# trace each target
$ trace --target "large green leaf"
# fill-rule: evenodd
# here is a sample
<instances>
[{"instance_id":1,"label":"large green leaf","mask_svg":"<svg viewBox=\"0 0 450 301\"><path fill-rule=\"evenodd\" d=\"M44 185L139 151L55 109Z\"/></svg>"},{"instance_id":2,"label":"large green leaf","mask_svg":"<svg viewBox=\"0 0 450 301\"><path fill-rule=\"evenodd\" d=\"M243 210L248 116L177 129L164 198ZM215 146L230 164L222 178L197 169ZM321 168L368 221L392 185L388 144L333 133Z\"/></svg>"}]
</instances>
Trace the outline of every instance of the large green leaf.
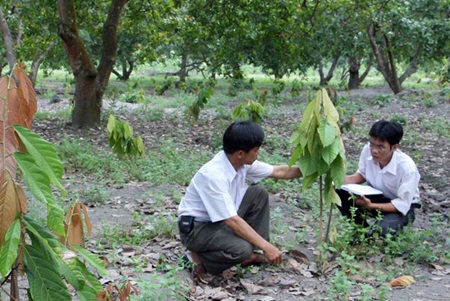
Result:
<instances>
[{"instance_id":1,"label":"large green leaf","mask_svg":"<svg viewBox=\"0 0 450 301\"><path fill-rule=\"evenodd\" d=\"M333 125L329 124L326 120L322 120L319 126L318 131L320 139L324 148L332 144L336 139L336 129Z\"/></svg>"},{"instance_id":2,"label":"large green leaf","mask_svg":"<svg viewBox=\"0 0 450 301\"><path fill-rule=\"evenodd\" d=\"M324 161L322 157L321 156L318 160L317 169L318 174L321 175L325 173L329 170L330 166Z\"/></svg>"},{"instance_id":3,"label":"large green leaf","mask_svg":"<svg viewBox=\"0 0 450 301\"><path fill-rule=\"evenodd\" d=\"M302 184L303 182L303 191L304 191L310 187L311 187L318 178L319 176L317 172L316 172L312 174L307 176L304 176L303 179Z\"/></svg>"},{"instance_id":4,"label":"large green leaf","mask_svg":"<svg viewBox=\"0 0 450 301\"><path fill-rule=\"evenodd\" d=\"M48 203L48 206L47 223L50 229L62 236L65 234L64 221L65 217L65 213L64 211L54 199L50 199Z\"/></svg>"},{"instance_id":5,"label":"large green leaf","mask_svg":"<svg viewBox=\"0 0 450 301\"><path fill-rule=\"evenodd\" d=\"M333 181L335 185L335 187L340 188L344 182L346 174L346 166L345 161L340 155L336 157L336 159L331 163L330 168L330 174L333 179Z\"/></svg>"},{"instance_id":6,"label":"large green leaf","mask_svg":"<svg viewBox=\"0 0 450 301\"><path fill-rule=\"evenodd\" d=\"M35 240L39 240L46 245L48 249L52 251L55 255L62 253L61 243L57 237L43 225L38 222L27 215L25 215L23 221L25 225L26 230L33 242Z\"/></svg>"},{"instance_id":7,"label":"large green leaf","mask_svg":"<svg viewBox=\"0 0 450 301\"><path fill-rule=\"evenodd\" d=\"M303 154L304 155L299 158L299 166L301 170L303 176L308 176L316 172L317 172L317 164L314 157L312 157L308 150L304 150Z\"/></svg>"},{"instance_id":8,"label":"large green leaf","mask_svg":"<svg viewBox=\"0 0 450 301\"><path fill-rule=\"evenodd\" d=\"M326 203L330 205L335 204L339 206L341 205L341 201L339 197L336 192L332 183L332 179L330 173L328 173L325 180L324 194L324 198L326 202Z\"/></svg>"},{"instance_id":9,"label":"large green leaf","mask_svg":"<svg viewBox=\"0 0 450 301\"><path fill-rule=\"evenodd\" d=\"M17 151L14 155L19 167L22 171L26 182L30 191L36 198L42 202L47 203L54 198L52 192L50 185L50 180L47 174L42 172L40 167L37 165L32 156Z\"/></svg>"},{"instance_id":10,"label":"large green leaf","mask_svg":"<svg viewBox=\"0 0 450 301\"><path fill-rule=\"evenodd\" d=\"M296 160L300 157L302 150L301 145L297 145L297 146L294 150L291 156L291 158L289 162L289 166L295 165L294 164L298 161Z\"/></svg>"},{"instance_id":11,"label":"large green leaf","mask_svg":"<svg viewBox=\"0 0 450 301\"><path fill-rule=\"evenodd\" d=\"M1 249L0 256L0 271L1 279L3 279L11 268L16 259L18 255L18 248L20 241L21 227L20 220L16 219L11 225L6 233L5 239L5 243L3 245Z\"/></svg>"},{"instance_id":12,"label":"large green leaf","mask_svg":"<svg viewBox=\"0 0 450 301\"><path fill-rule=\"evenodd\" d=\"M84 259L102 275L106 275L106 271L104 263L98 256L79 246L72 243L71 247L80 253Z\"/></svg>"},{"instance_id":13,"label":"large green leaf","mask_svg":"<svg viewBox=\"0 0 450 301\"><path fill-rule=\"evenodd\" d=\"M41 244L36 245L25 245L23 255L26 268L27 277L30 288L30 293L34 300L46 300L50 301L53 300L58 301L67 300L71 300L71 296L57 269L52 259L48 255L47 251L43 249Z\"/></svg>"},{"instance_id":14,"label":"large green leaf","mask_svg":"<svg viewBox=\"0 0 450 301\"><path fill-rule=\"evenodd\" d=\"M315 99L308 104L304 112L303 113L303 117L299 127L299 131L304 134L308 134L310 131L311 125L312 123L315 119L314 111L316 110L317 104L317 99Z\"/></svg>"},{"instance_id":15,"label":"large green leaf","mask_svg":"<svg viewBox=\"0 0 450 301\"><path fill-rule=\"evenodd\" d=\"M50 181L46 173L42 173L39 166L37 165L32 156L24 153L16 152L14 155L17 161L19 167L23 172L25 180L32 194L39 200L47 204L49 209L48 214L48 224L51 229L60 235L64 235L64 227L63 223L64 219L64 213L63 211L56 202L53 196L50 184Z\"/></svg>"},{"instance_id":16,"label":"large green leaf","mask_svg":"<svg viewBox=\"0 0 450 301\"><path fill-rule=\"evenodd\" d=\"M335 158L339 155L340 151L340 143L339 141L340 139L335 138L332 144L324 148L322 153L322 157L325 162L326 162L329 166Z\"/></svg>"},{"instance_id":17,"label":"large green leaf","mask_svg":"<svg viewBox=\"0 0 450 301\"><path fill-rule=\"evenodd\" d=\"M290 143L296 146L297 145L300 143L301 135L301 134L300 130L295 130L292 134L290 138Z\"/></svg>"},{"instance_id":18,"label":"large green leaf","mask_svg":"<svg viewBox=\"0 0 450 301\"><path fill-rule=\"evenodd\" d=\"M90 291L87 287L91 288L97 292L97 293L101 291L103 289L102 285L95 275L92 274L89 270L84 263L77 258L75 258L71 263L70 265L69 265L73 272L77 274L77 277L82 280L86 283L84 291L86 293Z\"/></svg>"},{"instance_id":19,"label":"large green leaf","mask_svg":"<svg viewBox=\"0 0 450 301\"><path fill-rule=\"evenodd\" d=\"M15 130L24 144L29 155L31 155L36 163L40 168L40 172L46 174L50 180L51 183L56 186L64 193L65 195L66 191L61 184L61 179L64 172L63 162L58 158L57 152L54 146L50 143L41 138L39 135L19 125L14 125Z\"/></svg>"},{"instance_id":20,"label":"large green leaf","mask_svg":"<svg viewBox=\"0 0 450 301\"><path fill-rule=\"evenodd\" d=\"M61 264L60 269L61 273L68 283L74 287L80 300L80 301L89 300L95 300L96 295L99 293L102 288L101 284L95 277L79 260L78 258L73 258L70 262ZM95 282L92 286L91 282ZM94 281L91 280L94 279Z\"/></svg>"},{"instance_id":21,"label":"large green leaf","mask_svg":"<svg viewBox=\"0 0 450 301\"><path fill-rule=\"evenodd\" d=\"M313 153L314 149L316 149L320 146L319 144L320 138L318 133L318 129L319 123L317 119L313 119L312 123L311 124L311 128L312 130L308 133L306 137L305 137L307 141L305 145L304 146L302 145L304 148L308 148L311 153Z\"/></svg>"},{"instance_id":22,"label":"large green leaf","mask_svg":"<svg viewBox=\"0 0 450 301\"><path fill-rule=\"evenodd\" d=\"M322 89L322 101L324 109L323 112L327 121L332 124L335 128L339 129L338 123L339 117L339 115L336 109L328 95L326 91L326 89Z\"/></svg>"}]
</instances>

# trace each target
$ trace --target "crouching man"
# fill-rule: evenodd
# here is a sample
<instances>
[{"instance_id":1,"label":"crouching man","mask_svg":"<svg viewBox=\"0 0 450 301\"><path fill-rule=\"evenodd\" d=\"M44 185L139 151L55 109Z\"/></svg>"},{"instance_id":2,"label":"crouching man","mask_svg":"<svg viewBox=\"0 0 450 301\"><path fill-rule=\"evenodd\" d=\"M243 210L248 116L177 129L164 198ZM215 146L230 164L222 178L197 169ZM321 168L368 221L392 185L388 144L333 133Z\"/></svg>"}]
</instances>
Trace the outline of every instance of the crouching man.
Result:
<instances>
[{"instance_id":1,"label":"crouching man","mask_svg":"<svg viewBox=\"0 0 450 301\"><path fill-rule=\"evenodd\" d=\"M273 166L257 160L264 137L264 133L260 125L247 121L232 122L223 135L223 150L218 153L207 163L200 168L194 176L179 206L179 226L181 242L189 251L194 264L192 275L195 281L201 280L205 273L218 274L231 267L240 264L245 265L263 263L267 262L276 265L282 263L282 252L269 242L269 221L270 217L268 192L262 187L257 185L248 186L247 181L255 183L263 179L270 177L278 179L292 179L302 177L298 166L289 167L285 165ZM262 254L254 251L261 250Z\"/></svg>"}]
</instances>

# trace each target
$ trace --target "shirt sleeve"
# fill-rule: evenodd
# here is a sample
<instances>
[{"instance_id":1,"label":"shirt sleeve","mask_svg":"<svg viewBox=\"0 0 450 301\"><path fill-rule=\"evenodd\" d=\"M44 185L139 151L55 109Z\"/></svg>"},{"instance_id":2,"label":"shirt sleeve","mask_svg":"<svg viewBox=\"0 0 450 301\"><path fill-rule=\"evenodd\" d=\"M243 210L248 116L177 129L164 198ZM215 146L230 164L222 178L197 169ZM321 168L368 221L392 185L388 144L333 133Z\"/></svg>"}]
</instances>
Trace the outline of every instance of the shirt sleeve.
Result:
<instances>
[{"instance_id":1,"label":"shirt sleeve","mask_svg":"<svg viewBox=\"0 0 450 301\"><path fill-rule=\"evenodd\" d=\"M396 209L404 215L406 215L410 209L413 202L414 197L418 188L420 177L419 172L412 171L404 174L400 185L397 191L397 198L393 199L391 202Z\"/></svg>"},{"instance_id":2,"label":"shirt sleeve","mask_svg":"<svg viewBox=\"0 0 450 301\"><path fill-rule=\"evenodd\" d=\"M246 181L247 180L256 183L270 176L273 172L274 167L271 165L257 160L251 165L247 165Z\"/></svg>"}]
</instances>

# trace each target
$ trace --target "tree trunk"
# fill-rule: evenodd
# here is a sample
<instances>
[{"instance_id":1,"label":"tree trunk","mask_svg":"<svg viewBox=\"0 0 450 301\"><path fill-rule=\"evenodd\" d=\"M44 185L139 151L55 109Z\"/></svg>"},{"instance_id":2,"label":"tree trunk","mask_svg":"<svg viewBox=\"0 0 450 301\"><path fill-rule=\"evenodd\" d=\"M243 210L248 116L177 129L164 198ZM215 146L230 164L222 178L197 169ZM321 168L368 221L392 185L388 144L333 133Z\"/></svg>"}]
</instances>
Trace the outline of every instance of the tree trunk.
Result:
<instances>
[{"instance_id":1,"label":"tree trunk","mask_svg":"<svg viewBox=\"0 0 450 301\"><path fill-rule=\"evenodd\" d=\"M76 128L85 127L94 127L100 125L102 98L107 85L115 63L117 54L117 29L123 9L128 0L112 0L109 12L106 20L103 26L103 33L102 37L103 47L100 63L96 70L94 64L87 51L77 29L75 6L73 0L58 0L59 24L58 33L62 40L71 65L75 80L75 105L72 117L72 126Z\"/></svg>"},{"instance_id":2,"label":"tree trunk","mask_svg":"<svg viewBox=\"0 0 450 301\"><path fill-rule=\"evenodd\" d=\"M397 75L395 64L394 55L392 51L389 47L389 41L388 37L384 34L384 43L379 46L376 41L376 36L375 25L371 25L368 31L368 35L373 52L375 57L377 61L377 68L382 74L386 81L395 95L402 91L401 83ZM384 57L383 52L387 52L387 58Z\"/></svg>"},{"instance_id":3,"label":"tree trunk","mask_svg":"<svg viewBox=\"0 0 450 301\"><path fill-rule=\"evenodd\" d=\"M359 82L359 74L360 64L359 60L355 57L350 57L348 61L349 67L349 76L348 89L350 90L357 89L360 83Z\"/></svg>"},{"instance_id":4,"label":"tree trunk","mask_svg":"<svg viewBox=\"0 0 450 301\"><path fill-rule=\"evenodd\" d=\"M373 63L373 57L371 54L370 57L366 67L366 69L363 73L359 78L359 85L363 82L369 73L372 67Z\"/></svg>"},{"instance_id":5,"label":"tree trunk","mask_svg":"<svg viewBox=\"0 0 450 301\"><path fill-rule=\"evenodd\" d=\"M128 81L132 72L134 68L134 62L133 60L127 61L128 60L123 60L121 64L122 68L122 69L121 73L120 73L114 69L112 69L112 73L115 74L118 79L122 81ZM128 67L129 64L129 69Z\"/></svg>"},{"instance_id":6,"label":"tree trunk","mask_svg":"<svg viewBox=\"0 0 450 301\"><path fill-rule=\"evenodd\" d=\"M134 61L130 60L123 64L123 79L124 81L128 81L132 72L134 69ZM129 67L127 70L127 62Z\"/></svg>"},{"instance_id":7,"label":"tree trunk","mask_svg":"<svg viewBox=\"0 0 450 301\"><path fill-rule=\"evenodd\" d=\"M51 42L47 48L44 52L39 54L34 57L31 68L31 72L28 75L33 86L34 87L36 83L38 71L41 63L42 59L44 59L53 48L55 46L55 42Z\"/></svg>"},{"instance_id":8,"label":"tree trunk","mask_svg":"<svg viewBox=\"0 0 450 301\"><path fill-rule=\"evenodd\" d=\"M10 69L10 72L12 72L17 61L16 58L14 49L14 45L9 27L3 15L2 7L0 4L0 29L2 32L3 38L5 45L6 50L6 54Z\"/></svg>"},{"instance_id":9,"label":"tree trunk","mask_svg":"<svg viewBox=\"0 0 450 301\"><path fill-rule=\"evenodd\" d=\"M187 56L186 54L182 54L181 60L181 64L179 72L179 78L180 82L184 82L186 81L187 67Z\"/></svg>"},{"instance_id":10,"label":"tree trunk","mask_svg":"<svg viewBox=\"0 0 450 301\"><path fill-rule=\"evenodd\" d=\"M371 55L368 62L365 70L361 76L359 74L361 66L360 59L355 57L350 57L349 60L349 76L348 89L350 90L357 89L367 76L370 71L371 68L373 63L373 56Z\"/></svg>"},{"instance_id":11,"label":"tree trunk","mask_svg":"<svg viewBox=\"0 0 450 301\"><path fill-rule=\"evenodd\" d=\"M329 81L333 78L334 72L337 66L338 61L340 56L340 54L337 54L333 59L332 64L329 70L328 71L327 76L324 76L323 70L323 66L322 62L319 62L319 68L320 82L320 86L324 86L328 85Z\"/></svg>"}]
</instances>

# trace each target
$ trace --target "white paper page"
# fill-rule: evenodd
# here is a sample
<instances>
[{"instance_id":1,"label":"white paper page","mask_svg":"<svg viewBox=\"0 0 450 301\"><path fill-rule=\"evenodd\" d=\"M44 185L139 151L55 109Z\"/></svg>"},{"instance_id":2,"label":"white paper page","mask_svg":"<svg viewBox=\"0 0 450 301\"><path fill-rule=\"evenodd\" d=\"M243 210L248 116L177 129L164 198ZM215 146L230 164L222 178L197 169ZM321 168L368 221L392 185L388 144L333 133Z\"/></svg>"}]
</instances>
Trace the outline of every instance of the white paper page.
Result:
<instances>
[{"instance_id":1,"label":"white paper page","mask_svg":"<svg viewBox=\"0 0 450 301\"><path fill-rule=\"evenodd\" d=\"M382 192L372 187L367 185L355 184L346 184L341 186L341 189L345 190L357 195L373 195L382 194Z\"/></svg>"}]
</instances>

